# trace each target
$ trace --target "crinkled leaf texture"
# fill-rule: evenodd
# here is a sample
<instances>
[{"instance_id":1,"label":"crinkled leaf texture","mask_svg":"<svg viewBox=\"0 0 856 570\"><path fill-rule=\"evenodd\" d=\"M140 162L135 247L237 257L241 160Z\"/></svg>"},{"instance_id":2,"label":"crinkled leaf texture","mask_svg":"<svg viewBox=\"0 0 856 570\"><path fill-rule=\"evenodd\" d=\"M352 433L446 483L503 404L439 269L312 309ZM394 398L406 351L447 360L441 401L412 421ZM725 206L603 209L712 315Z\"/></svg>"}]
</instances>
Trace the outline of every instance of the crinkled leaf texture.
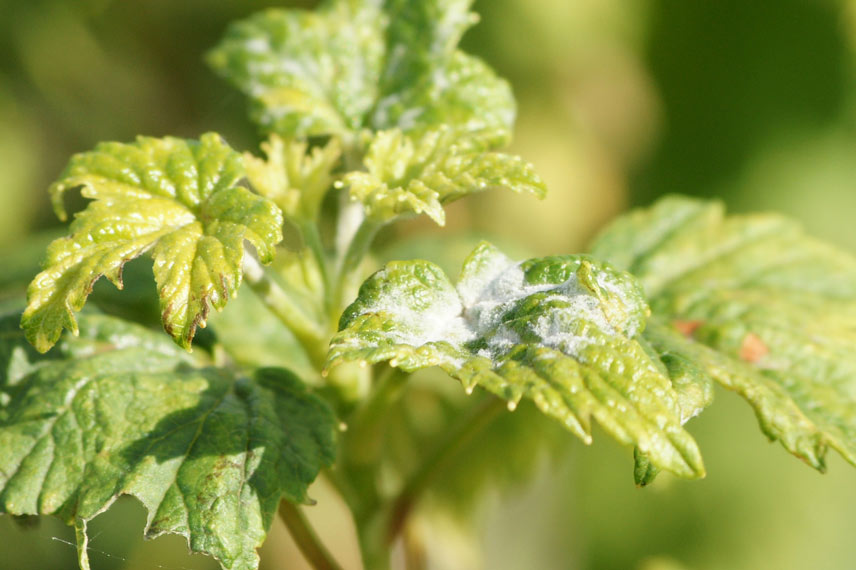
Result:
<instances>
[{"instance_id":1,"label":"crinkled leaf texture","mask_svg":"<svg viewBox=\"0 0 856 570\"><path fill-rule=\"evenodd\" d=\"M334 181L333 172L341 157L341 148L337 139L331 139L324 147L315 147L307 153L308 145L305 141L285 140L274 133L261 147L267 159L258 158L250 153L244 153L244 160L249 182L258 193L274 201L287 217L293 219L316 220L323 197Z\"/></svg>"},{"instance_id":2,"label":"crinkled leaf texture","mask_svg":"<svg viewBox=\"0 0 856 570\"><path fill-rule=\"evenodd\" d=\"M442 123L459 132L499 145L508 140L516 109L509 85L480 60L456 49L465 30L477 20L470 10L471 0L330 0L314 12L269 9L231 26L219 46L209 54L209 61L214 68L251 98L253 119L265 129L289 137L352 133L366 127L375 130L397 128L417 134Z\"/></svg>"},{"instance_id":3,"label":"crinkled leaf texture","mask_svg":"<svg viewBox=\"0 0 856 570\"><path fill-rule=\"evenodd\" d=\"M330 465L334 457L333 415L321 400L307 392L300 380L284 369L260 369L245 377L214 367L203 367L162 335L111 317L83 314L80 318L80 338L66 336L48 355L37 355L25 342L14 318L0 319L0 477L0 512L18 515L55 514L84 532L87 521L107 509L118 496L125 494L136 496L148 510L145 534L150 538L166 533L185 535L192 550L209 554L229 569L254 569L259 565L256 550L262 543L281 497L294 502L307 502L306 489L323 466Z\"/></svg>"},{"instance_id":4,"label":"crinkled leaf texture","mask_svg":"<svg viewBox=\"0 0 856 570\"><path fill-rule=\"evenodd\" d=\"M669 196L648 209L636 211L616 221L596 241L592 253L639 277L654 312L644 335L653 348L664 357L685 365L685 386L701 386L712 379L742 395L753 407L765 434L814 467L823 471L825 451L831 445L851 463L856 463L856 258L806 235L797 223L776 215L743 215L726 217L721 203Z\"/></svg>"},{"instance_id":5,"label":"crinkled leaf texture","mask_svg":"<svg viewBox=\"0 0 856 570\"><path fill-rule=\"evenodd\" d=\"M123 264L149 250L154 260L154 274L158 288L164 328L184 347L188 349L197 326L205 326L210 306L220 309L235 295L241 281L245 239L254 246L262 262L267 263L274 257L274 247L282 238L282 214L274 203L237 184L244 175L243 159L214 133L207 133L198 141L168 137L163 139L140 137L133 144L101 143L93 151L75 155L51 191L58 214L64 219L63 194L71 188L82 187L82 196L94 200L74 218L69 235L50 244L42 271L28 287L28 306L21 320L29 341L44 353L58 340L63 327L77 331L74 313L82 308L96 280L103 275L121 289Z\"/></svg>"},{"instance_id":6,"label":"crinkled leaf texture","mask_svg":"<svg viewBox=\"0 0 856 570\"><path fill-rule=\"evenodd\" d=\"M367 280L361 288L358 299L343 313L339 332L332 341L328 364L333 366L345 360L384 361L408 371L436 365L461 381L468 392L478 385L507 400L512 410L523 397L531 399L542 412L556 419L585 441L590 442L590 420L592 416L621 443L636 445L645 452L654 466L687 477L702 477L704 470L697 444L681 425L684 419L678 396L662 366L637 339L645 325L648 308L636 282L631 275L584 256L556 256L515 263L489 244L481 244L470 256L455 287L438 267L426 261L393 262Z\"/></svg>"},{"instance_id":7,"label":"crinkled leaf texture","mask_svg":"<svg viewBox=\"0 0 856 570\"><path fill-rule=\"evenodd\" d=\"M486 152L457 139L454 130L442 126L416 138L406 135L400 130L382 131L373 139L365 159L367 170L348 173L343 181L349 188L351 197L363 202L367 217L385 223L403 214L426 214L439 225L446 223L443 205L471 193L491 189L505 188L542 197L546 194L546 186L530 164L518 157L497 152Z\"/></svg>"}]
</instances>

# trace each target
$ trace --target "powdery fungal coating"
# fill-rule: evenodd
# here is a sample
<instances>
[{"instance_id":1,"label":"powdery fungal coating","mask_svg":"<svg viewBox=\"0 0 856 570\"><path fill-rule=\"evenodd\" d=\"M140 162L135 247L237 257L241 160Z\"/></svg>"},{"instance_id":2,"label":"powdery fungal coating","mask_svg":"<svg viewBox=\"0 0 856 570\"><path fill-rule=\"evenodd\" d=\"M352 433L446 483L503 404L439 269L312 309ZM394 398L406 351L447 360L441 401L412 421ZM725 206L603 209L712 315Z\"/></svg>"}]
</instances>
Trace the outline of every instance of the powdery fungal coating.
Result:
<instances>
[{"instance_id":1,"label":"powdery fungal coating","mask_svg":"<svg viewBox=\"0 0 856 570\"><path fill-rule=\"evenodd\" d=\"M580 358L584 348L594 341L594 337L586 333L587 326L592 326L609 335L621 335L633 338L643 327L647 308L638 289L629 278L606 267L592 268L592 262L576 256L554 257L515 263L489 244L483 244L469 257L457 289L465 308L464 315L476 338L485 338L486 346L477 350L478 355L496 360L521 343L535 344L556 349L568 355ZM586 327L579 327L580 322L588 323Z\"/></svg>"},{"instance_id":2,"label":"powdery fungal coating","mask_svg":"<svg viewBox=\"0 0 856 570\"><path fill-rule=\"evenodd\" d=\"M417 348L433 343L444 342L459 350L474 348L476 355L496 360L507 354L514 347L524 343L550 347L579 358L584 347L595 341L595 337L585 334L590 326L609 335L635 336L644 325L644 315L647 309L638 290L633 290L631 282L616 272L603 268L595 270L596 279L589 283L582 282L579 271L591 265L588 260L572 256L532 260L526 263L514 262L491 245L483 243L469 256L457 287L453 288L439 268L425 264L417 267L407 263L392 263L374 275L364 287L357 302L347 311L342 321L344 327L359 316L373 314L388 315L390 320L383 333L393 342ZM560 280L543 282L541 263L564 267L556 275ZM608 296L608 302L625 306L607 308L599 295L591 289L595 286ZM632 316L620 321L609 318L614 312ZM578 322L585 322L587 326L579 327Z\"/></svg>"},{"instance_id":3,"label":"powdery fungal coating","mask_svg":"<svg viewBox=\"0 0 856 570\"><path fill-rule=\"evenodd\" d=\"M630 275L583 256L558 256L515 262L484 242L467 259L456 288L437 266L425 261L393 262L364 282L357 299L346 311L340 323L341 332L332 340L328 366L351 360L375 363L385 361L408 372L437 365L461 382L469 395L477 385L505 400L510 411L525 397L544 413L558 421L587 443L591 442L591 418L597 419L607 432L624 444L637 446L655 468L668 470L685 477L701 477L704 471L697 445L681 424L686 417L663 362L657 361L638 340L649 313L639 286Z\"/></svg>"}]
</instances>

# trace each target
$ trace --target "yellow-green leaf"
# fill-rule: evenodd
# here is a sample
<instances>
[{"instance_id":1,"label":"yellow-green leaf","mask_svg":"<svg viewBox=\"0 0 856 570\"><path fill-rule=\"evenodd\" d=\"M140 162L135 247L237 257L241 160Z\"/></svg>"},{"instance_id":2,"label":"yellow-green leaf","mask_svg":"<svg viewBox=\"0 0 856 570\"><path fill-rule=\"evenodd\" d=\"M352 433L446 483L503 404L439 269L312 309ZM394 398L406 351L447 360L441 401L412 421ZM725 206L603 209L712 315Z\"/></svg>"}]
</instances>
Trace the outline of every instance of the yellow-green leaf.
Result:
<instances>
[{"instance_id":1,"label":"yellow-green leaf","mask_svg":"<svg viewBox=\"0 0 856 570\"><path fill-rule=\"evenodd\" d=\"M546 187L531 165L518 157L496 152L488 152L471 140L460 140L453 129L442 127L429 131L420 137L411 137L398 130L379 132L372 141L365 159L367 171L348 172L343 181L349 188L352 198L363 203L368 217L385 223L401 215L424 213L441 226L446 222L443 205L471 193L492 189L504 188L541 197L546 193Z\"/></svg>"},{"instance_id":2,"label":"yellow-green leaf","mask_svg":"<svg viewBox=\"0 0 856 570\"><path fill-rule=\"evenodd\" d=\"M342 2L330 2L318 11L268 9L230 26L220 45L209 53L208 60L213 68L250 97L252 118L265 130L287 137L303 137L328 134L340 134L359 129L376 98L384 51L380 30L384 28L384 17L374 2Z\"/></svg>"},{"instance_id":3,"label":"yellow-green leaf","mask_svg":"<svg viewBox=\"0 0 856 570\"><path fill-rule=\"evenodd\" d=\"M220 45L209 54L209 64L251 98L251 116L264 130L289 137L336 135L353 139L361 129L397 129L417 135L444 123L461 137L478 139L490 147L508 143L516 110L509 84L500 78L484 62L457 49L462 34L478 19L470 10L472 0L371 0L367 1L335 0L323 3L317 11L268 9L230 27Z\"/></svg>"},{"instance_id":4,"label":"yellow-green leaf","mask_svg":"<svg viewBox=\"0 0 856 570\"><path fill-rule=\"evenodd\" d=\"M776 215L745 215L725 217L722 204L674 196L620 218L599 237L592 252L637 276L644 287L654 314L645 335L656 351L692 363L700 377L711 378L743 396L754 408L764 433L815 468L823 471L825 450L831 446L856 465L856 313L856 259L849 254L806 235L797 223Z\"/></svg>"},{"instance_id":5,"label":"yellow-green leaf","mask_svg":"<svg viewBox=\"0 0 856 570\"><path fill-rule=\"evenodd\" d=\"M28 306L21 321L28 338L39 351L47 351L59 338L62 328L78 331L74 313L82 308L96 280L103 275L121 289L124 263L151 250L165 328L181 346L188 348L197 327L205 325L210 307L221 309L241 284L244 241L250 241L265 264L273 258L275 244L281 240L282 214L274 203L237 185L244 174L243 159L215 134L209 132L198 141L167 137L162 139L139 137L135 143L101 143L95 150L73 156L61 178L50 188L57 212L64 219L63 196L67 190L81 186L83 197L93 200L72 222L69 235L51 243L42 270L28 288Z\"/></svg>"},{"instance_id":6,"label":"yellow-green leaf","mask_svg":"<svg viewBox=\"0 0 856 570\"><path fill-rule=\"evenodd\" d=\"M331 139L324 147L316 147L307 153L308 145L305 141L285 140L275 134L270 136L269 140L261 145L267 159L261 159L249 153L243 154L249 182L258 193L274 201L288 218L306 220L315 220L323 197L334 181L333 171L341 157L341 149L337 139Z\"/></svg>"}]
</instances>

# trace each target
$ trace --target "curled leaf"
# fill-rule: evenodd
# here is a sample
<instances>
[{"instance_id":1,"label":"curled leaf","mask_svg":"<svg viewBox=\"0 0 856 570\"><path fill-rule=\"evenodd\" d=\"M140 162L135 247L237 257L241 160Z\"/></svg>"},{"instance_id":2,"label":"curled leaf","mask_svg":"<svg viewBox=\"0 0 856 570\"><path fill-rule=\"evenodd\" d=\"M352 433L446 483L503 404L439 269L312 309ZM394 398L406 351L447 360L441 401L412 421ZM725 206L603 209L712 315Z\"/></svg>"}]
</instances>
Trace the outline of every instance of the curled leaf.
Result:
<instances>
[{"instance_id":1,"label":"curled leaf","mask_svg":"<svg viewBox=\"0 0 856 570\"><path fill-rule=\"evenodd\" d=\"M468 392L478 385L506 400L512 410L522 398L531 399L542 412L556 419L586 442L590 442L592 416L619 442L638 446L654 466L687 477L702 477L704 470L696 443L682 427L682 407L670 381L637 338L645 326L648 310L638 285L630 275L583 256L556 256L515 263L488 244L482 244L470 256L455 287L437 266L424 261L392 262L365 282L356 301L343 314L338 335L333 340L328 360L330 367L348 359L374 363L384 361L408 371L436 365L461 381Z\"/></svg>"},{"instance_id":2,"label":"curled leaf","mask_svg":"<svg viewBox=\"0 0 856 570\"><path fill-rule=\"evenodd\" d=\"M249 153L244 153L244 160L249 182L258 193L276 203L286 216L293 219L315 220L325 193L332 185L334 178L333 171L341 156L341 147L336 139L331 139L324 147L315 147L309 152L306 141L285 140L273 133L267 142L261 144L267 159L261 159Z\"/></svg>"}]
</instances>

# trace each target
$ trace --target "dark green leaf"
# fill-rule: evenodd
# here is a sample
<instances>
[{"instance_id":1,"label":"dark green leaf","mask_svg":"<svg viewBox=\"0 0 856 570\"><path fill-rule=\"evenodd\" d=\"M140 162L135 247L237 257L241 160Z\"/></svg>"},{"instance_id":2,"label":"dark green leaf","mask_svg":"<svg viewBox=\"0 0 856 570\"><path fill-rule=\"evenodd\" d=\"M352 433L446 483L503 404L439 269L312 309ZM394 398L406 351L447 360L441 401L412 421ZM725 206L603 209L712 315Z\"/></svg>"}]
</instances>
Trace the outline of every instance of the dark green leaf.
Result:
<instances>
[{"instance_id":1,"label":"dark green leaf","mask_svg":"<svg viewBox=\"0 0 856 570\"><path fill-rule=\"evenodd\" d=\"M2 320L0 415L0 512L14 514L55 514L85 534L86 522L108 508L122 493L136 496L148 510L146 537L175 532L186 537L192 550L212 555L229 569L254 569L259 565L256 550L264 539L281 497L297 502L307 502L306 490L321 468L334 458L333 417L323 402L308 393L298 379L284 369L260 369L247 378L214 367L204 367L161 335L110 317L80 315L80 338L66 337L45 357L29 352L14 319Z\"/></svg>"}]
</instances>

